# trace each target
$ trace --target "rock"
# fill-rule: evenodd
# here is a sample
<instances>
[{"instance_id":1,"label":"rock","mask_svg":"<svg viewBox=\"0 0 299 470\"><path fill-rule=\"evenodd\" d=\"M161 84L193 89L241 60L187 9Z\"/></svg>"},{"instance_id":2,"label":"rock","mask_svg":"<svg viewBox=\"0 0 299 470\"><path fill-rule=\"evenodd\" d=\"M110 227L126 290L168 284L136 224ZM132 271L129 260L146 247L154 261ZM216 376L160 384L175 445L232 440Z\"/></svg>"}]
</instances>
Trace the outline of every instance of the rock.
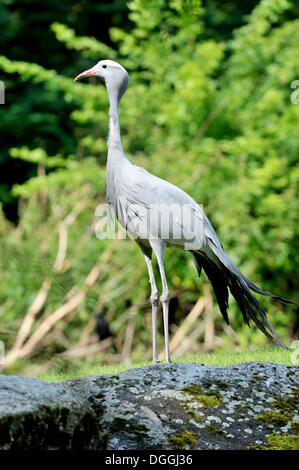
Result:
<instances>
[{"instance_id":1,"label":"rock","mask_svg":"<svg viewBox=\"0 0 299 470\"><path fill-rule=\"evenodd\" d=\"M226 367L208 366L190 363L161 364L127 370L118 374L86 377L57 383L49 383L36 379L17 376L0 376L0 449L102 449L121 450L144 449L224 449L299 448L298 439L299 416L298 411L298 367L264 362L251 362Z\"/></svg>"}]
</instances>

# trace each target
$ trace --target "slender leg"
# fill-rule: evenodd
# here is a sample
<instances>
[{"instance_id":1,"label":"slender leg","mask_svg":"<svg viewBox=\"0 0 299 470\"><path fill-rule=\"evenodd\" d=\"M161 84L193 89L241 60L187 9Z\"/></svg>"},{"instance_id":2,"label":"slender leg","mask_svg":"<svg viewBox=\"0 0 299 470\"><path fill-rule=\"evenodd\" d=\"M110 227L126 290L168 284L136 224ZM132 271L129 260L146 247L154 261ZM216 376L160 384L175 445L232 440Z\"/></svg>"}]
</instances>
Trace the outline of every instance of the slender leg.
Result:
<instances>
[{"instance_id":1,"label":"slender leg","mask_svg":"<svg viewBox=\"0 0 299 470\"><path fill-rule=\"evenodd\" d=\"M162 303L163 311L164 332L165 344L165 354L167 363L172 362L170 361L169 344L169 291L166 278L164 266L164 255L166 246L164 241L159 239L155 239L150 241L152 247L155 254L157 258L158 263L161 277L162 285L162 293L160 299Z\"/></svg>"},{"instance_id":2,"label":"slender leg","mask_svg":"<svg viewBox=\"0 0 299 470\"><path fill-rule=\"evenodd\" d=\"M141 246L142 251L147 265L151 287L151 294L150 299L152 307L152 326L153 348L153 362L154 364L158 362L157 341L157 321L158 309L159 293L156 284L153 270L152 261L152 249L146 249Z\"/></svg>"}]
</instances>

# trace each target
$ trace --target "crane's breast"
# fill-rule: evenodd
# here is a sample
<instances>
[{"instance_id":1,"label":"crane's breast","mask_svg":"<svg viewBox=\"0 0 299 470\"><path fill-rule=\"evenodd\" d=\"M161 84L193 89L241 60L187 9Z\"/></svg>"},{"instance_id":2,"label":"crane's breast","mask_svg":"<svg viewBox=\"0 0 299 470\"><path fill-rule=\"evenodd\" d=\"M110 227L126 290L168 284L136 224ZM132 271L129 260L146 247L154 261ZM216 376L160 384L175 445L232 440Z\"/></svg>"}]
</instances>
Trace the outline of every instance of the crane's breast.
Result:
<instances>
[{"instance_id":1,"label":"crane's breast","mask_svg":"<svg viewBox=\"0 0 299 470\"><path fill-rule=\"evenodd\" d=\"M121 172L107 171L106 180L107 202L112 207L116 217L120 223L134 239L149 240L154 238L163 239L170 246L185 249L196 249L200 249L203 243L204 234L203 225L203 215L201 209L191 197L175 186L150 174L145 170L132 165L127 172Z\"/></svg>"}]
</instances>

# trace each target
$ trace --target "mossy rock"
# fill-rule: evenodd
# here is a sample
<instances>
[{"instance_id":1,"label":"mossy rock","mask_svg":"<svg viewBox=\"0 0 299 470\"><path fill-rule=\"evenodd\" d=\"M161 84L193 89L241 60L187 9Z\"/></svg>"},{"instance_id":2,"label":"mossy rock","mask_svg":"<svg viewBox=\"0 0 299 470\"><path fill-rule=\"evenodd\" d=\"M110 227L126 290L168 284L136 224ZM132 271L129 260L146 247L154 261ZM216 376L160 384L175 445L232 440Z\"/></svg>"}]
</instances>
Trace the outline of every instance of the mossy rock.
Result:
<instances>
[{"instance_id":1,"label":"mossy rock","mask_svg":"<svg viewBox=\"0 0 299 470\"><path fill-rule=\"evenodd\" d=\"M214 407L218 407L221 403L222 399L220 393L216 391L217 392L205 392L200 388L196 385L190 385L192 386L183 387L180 391L185 392L192 396L202 407L207 407L205 408Z\"/></svg>"},{"instance_id":2,"label":"mossy rock","mask_svg":"<svg viewBox=\"0 0 299 470\"><path fill-rule=\"evenodd\" d=\"M298 368L268 363L246 363L227 367L207 366L189 363L156 364L129 370L109 376L93 376L57 383L48 383L35 379L12 376L0 376L0 449L42 449L126 450L149 449L165 450L202 449L297 449L299 421L298 410L298 392L293 385L299 381Z\"/></svg>"},{"instance_id":3,"label":"mossy rock","mask_svg":"<svg viewBox=\"0 0 299 470\"><path fill-rule=\"evenodd\" d=\"M270 446L270 450L299 450L299 436L286 433L282 433L284 434L275 434L267 436L267 439Z\"/></svg>"},{"instance_id":4,"label":"mossy rock","mask_svg":"<svg viewBox=\"0 0 299 470\"><path fill-rule=\"evenodd\" d=\"M290 420L291 419L291 415L286 415L280 412L281 411L271 410L273 411L268 411L263 414L262 414L257 417L259 421L275 426L280 427L286 426Z\"/></svg>"},{"instance_id":5,"label":"mossy rock","mask_svg":"<svg viewBox=\"0 0 299 470\"><path fill-rule=\"evenodd\" d=\"M210 425L206 425L205 430L210 434L214 436L222 437L223 438L227 438L227 434L222 430L216 427L217 426Z\"/></svg>"},{"instance_id":6,"label":"mossy rock","mask_svg":"<svg viewBox=\"0 0 299 470\"><path fill-rule=\"evenodd\" d=\"M186 431L182 431L178 432L170 437L169 440L170 448L173 450L185 450L187 445L194 445L197 443L199 436L200 438L200 433L195 433L188 430L184 430Z\"/></svg>"}]
</instances>

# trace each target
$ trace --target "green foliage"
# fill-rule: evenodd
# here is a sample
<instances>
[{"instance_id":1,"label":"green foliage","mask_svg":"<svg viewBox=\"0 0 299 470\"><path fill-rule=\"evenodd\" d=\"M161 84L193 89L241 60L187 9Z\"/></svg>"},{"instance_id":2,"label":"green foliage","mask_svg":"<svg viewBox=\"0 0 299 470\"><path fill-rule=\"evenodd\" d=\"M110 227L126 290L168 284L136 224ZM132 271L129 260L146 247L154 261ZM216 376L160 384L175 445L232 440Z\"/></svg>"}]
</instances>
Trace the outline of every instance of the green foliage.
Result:
<instances>
[{"instance_id":1,"label":"green foliage","mask_svg":"<svg viewBox=\"0 0 299 470\"><path fill-rule=\"evenodd\" d=\"M51 30L54 32L57 39L65 44L68 49L75 50L82 52L83 56L90 57L94 57L95 55L102 56L108 56L112 59L116 57L116 52L110 47L105 44L101 43L93 37L85 37L87 36L76 37L74 30L69 28L66 25L56 22L51 25Z\"/></svg>"},{"instance_id":2,"label":"green foliage","mask_svg":"<svg viewBox=\"0 0 299 470\"><path fill-rule=\"evenodd\" d=\"M92 266L112 242L96 239L94 232L94 212L97 204L104 201L108 97L105 88L97 83L72 83L72 77L104 56L120 61L130 72L130 86L122 102L120 111L123 146L129 158L153 173L178 185L203 205L225 248L242 271L264 289L294 299L298 272L298 203L296 199L299 172L296 165L299 148L297 133L299 107L290 102L290 83L299 77L296 61L299 39L299 22L292 15L295 5L285 0L262 0L246 19L242 15L239 26L229 35L214 26L221 17L227 28L227 13L224 6L217 4L218 18L209 1L205 8L200 2L131 0L128 4L130 28L123 28L116 20L110 30L111 43L107 44L87 35L79 36L60 20L49 25L49 30L66 55L81 52L76 59L77 68L66 68L64 73L55 65L52 69L36 63L0 56L0 66L8 78L7 91L15 89L17 82L27 89L21 105L14 103L1 113L1 128L12 130L12 122L26 120L26 126L20 125L20 137L7 150L10 159L30 166L31 178L14 185L12 194L20 199L20 220L17 229L0 215L1 253L0 315L3 324L15 332L45 278L50 277L53 283L45 309L51 311L58 307L72 287L81 285ZM99 301L108 310L116 329L121 327L118 318L134 303L142 305L149 294L146 270L137 247L127 241L119 241L109 260L109 266L63 333L75 343L89 316L95 312ZM166 254L166 268L171 287L183 290L179 300L179 313L181 319L196 300L200 291L196 271L186 253L172 251ZM225 333L219 313L215 324L217 333L227 343L263 345L266 340L258 330L245 327L235 303L231 300L230 319L238 337L234 340ZM58 227L80 201L86 201L86 205L69 228L67 253L68 269L62 274L53 271L58 244ZM281 339L289 339L293 333L296 314L261 298ZM150 345L150 334L145 330L143 318L150 313L147 307L140 306L133 351L143 355ZM21 139L30 132L30 139ZM12 345L13 335L7 342Z\"/></svg>"}]
</instances>

